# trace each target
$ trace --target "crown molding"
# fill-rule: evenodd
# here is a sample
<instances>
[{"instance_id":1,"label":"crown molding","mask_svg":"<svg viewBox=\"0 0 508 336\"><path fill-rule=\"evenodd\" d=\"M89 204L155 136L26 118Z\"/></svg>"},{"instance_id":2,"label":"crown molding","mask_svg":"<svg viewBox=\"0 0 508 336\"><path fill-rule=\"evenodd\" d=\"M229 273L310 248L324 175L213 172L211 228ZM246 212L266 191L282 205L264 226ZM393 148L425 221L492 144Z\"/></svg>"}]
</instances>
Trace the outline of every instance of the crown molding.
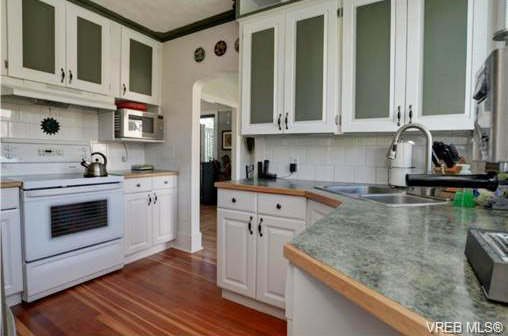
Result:
<instances>
[{"instance_id":1,"label":"crown molding","mask_svg":"<svg viewBox=\"0 0 508 336\"><path fill-rule=\"evenodd\" d=\"M154 39L160 42L165 42L174 39L206 29L232 21L236 19L235 5L233 5L231 10L218 14L166 32L157 32L129 19L90 0L67 0L67 1L96 13L120 24Z\"/></svg>"}]
</instances>

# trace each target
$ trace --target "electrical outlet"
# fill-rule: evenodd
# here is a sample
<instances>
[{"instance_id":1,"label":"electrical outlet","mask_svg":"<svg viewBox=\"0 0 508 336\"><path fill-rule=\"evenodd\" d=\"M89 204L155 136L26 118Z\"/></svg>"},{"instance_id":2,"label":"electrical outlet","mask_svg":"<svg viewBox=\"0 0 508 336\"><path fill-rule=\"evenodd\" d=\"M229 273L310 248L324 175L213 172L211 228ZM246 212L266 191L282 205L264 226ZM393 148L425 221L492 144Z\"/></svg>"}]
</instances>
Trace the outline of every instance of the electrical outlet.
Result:
<instances>
[{"instance_id":1,"label":"electrical outlet","mask_svg":"<svg viewBox=\"0 0 508 336\"><path fill-rule=\"evenodd\" d=\"M295 173L297 170L299 159L297 158L292 158L291 160L290 158L289 171L291 173Z\"/></svg>"}]
</instances>

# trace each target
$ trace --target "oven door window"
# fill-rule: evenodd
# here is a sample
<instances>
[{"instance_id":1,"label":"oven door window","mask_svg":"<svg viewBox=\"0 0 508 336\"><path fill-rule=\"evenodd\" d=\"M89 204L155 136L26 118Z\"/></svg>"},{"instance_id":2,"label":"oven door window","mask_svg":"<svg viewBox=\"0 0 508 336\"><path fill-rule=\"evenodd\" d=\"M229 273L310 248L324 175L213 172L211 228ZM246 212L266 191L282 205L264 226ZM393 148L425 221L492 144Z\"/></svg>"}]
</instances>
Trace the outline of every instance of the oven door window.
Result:
<instances>
[{"instance_id":1,"label":"oven door window","mask_svg":"<svg viewBox=\"0 0 508 336\"><path fill-rule=\"evenodd\" d=\"M94 229L108 226L108 203L106 199L100 200L76 203L62 205L52 206L50 210L51 218L51 234L52 238L64 236Z\"/></svg>"}]
</instances>

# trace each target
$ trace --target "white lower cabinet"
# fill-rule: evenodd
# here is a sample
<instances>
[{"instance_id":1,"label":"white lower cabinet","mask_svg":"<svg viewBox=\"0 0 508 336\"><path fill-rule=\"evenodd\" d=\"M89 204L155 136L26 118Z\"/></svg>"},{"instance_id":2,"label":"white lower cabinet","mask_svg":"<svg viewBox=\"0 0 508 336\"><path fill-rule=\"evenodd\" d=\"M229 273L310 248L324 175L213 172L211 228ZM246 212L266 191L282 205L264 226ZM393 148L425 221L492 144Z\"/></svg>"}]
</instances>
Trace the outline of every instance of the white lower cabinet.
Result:
<instances>
[{"instance_id":1,"label":"white lower cabinet","mask_svg":"<svg viewBox=\"0 0 508 336\"><path fill-rule=\"evenodd\" d=\"M2 203L2 209L0 213L2 253L4 284L5 295L7 299L7 303L11 305L19 303L21 300L20 294L23 290L22 271L21 236L19 202L19 193L18 188L3 189L1 193Z\"/></svg>"},{"instance_id":2,"label":"white lower cabinet","mask_svg":"<svg viewBox=\"0 0 508 336\"><path fill-rule=\"evenodd\" d=\"M302 197L262 194L249 192L226 190L219 190L218 215L218 286L246 297L269 305L284 309L285 305L285 298L286 270L288 262L283 255L283 246L287 243L296 235L305 229L306 209L305 203L306 199ZM239 205L243 199L249 199L251 211L229 210Z\"/></svg>"},{"instance_id":3,"label":"white lower cabinet","mask_svg":"<svg viewBox=\"0 0 508 336\"><path fill-rule=\"evenodd\" d=\"M166 177L151 177L132 179L126 180L125 187L125 252L127 263L161 251L168 247L166 243L176 239L177 202L177 176L168 176Z\"/></svg>"}]
</instances>

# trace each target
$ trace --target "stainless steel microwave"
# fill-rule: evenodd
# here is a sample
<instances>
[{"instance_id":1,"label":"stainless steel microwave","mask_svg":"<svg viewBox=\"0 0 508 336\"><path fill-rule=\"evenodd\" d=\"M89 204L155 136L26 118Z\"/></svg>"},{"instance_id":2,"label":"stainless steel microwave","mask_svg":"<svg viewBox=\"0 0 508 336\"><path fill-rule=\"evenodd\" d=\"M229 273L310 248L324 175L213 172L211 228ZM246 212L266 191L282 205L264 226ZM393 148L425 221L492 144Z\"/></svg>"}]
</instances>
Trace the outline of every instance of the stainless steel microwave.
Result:
<instances>
[{"instance_id":1,"label":"stainless steel microwave","mask_svg":"<svg viewBox=\"0 0 508 336\"><path fill-rule=\"evenodd\" d=\"M146 140L164 140L164 123L163 116L153 113L129 109L118 109L115 113L114 124L115 134L115 138L124 138Z\"/></svg>"}]
</instances>

